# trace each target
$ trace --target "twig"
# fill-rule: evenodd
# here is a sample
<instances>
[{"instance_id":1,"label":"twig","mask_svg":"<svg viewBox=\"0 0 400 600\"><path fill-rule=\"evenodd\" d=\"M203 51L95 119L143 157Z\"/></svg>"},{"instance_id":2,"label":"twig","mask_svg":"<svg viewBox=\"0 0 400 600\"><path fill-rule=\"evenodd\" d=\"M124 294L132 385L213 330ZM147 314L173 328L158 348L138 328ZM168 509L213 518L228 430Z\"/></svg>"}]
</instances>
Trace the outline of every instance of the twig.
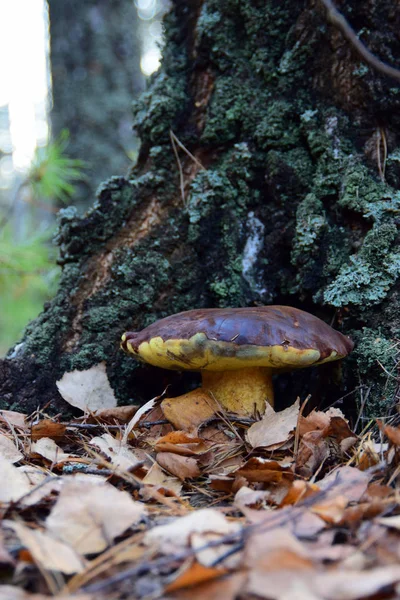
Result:
<instances>
[{"instance_id":1,"label":"twig","mask_svg":"<svg viewBox=\"0 0 400 600\"><path fill-rule=\"evenodd\" d=\"M337 9L332 1L333 0L320 0L326 9L328 18L342 33L344 37L348 40L364 61L377 71L394 79L400 82L400 70L389 65L377 58L361 41L346 19Z\"/></svg>"}]
</instances>

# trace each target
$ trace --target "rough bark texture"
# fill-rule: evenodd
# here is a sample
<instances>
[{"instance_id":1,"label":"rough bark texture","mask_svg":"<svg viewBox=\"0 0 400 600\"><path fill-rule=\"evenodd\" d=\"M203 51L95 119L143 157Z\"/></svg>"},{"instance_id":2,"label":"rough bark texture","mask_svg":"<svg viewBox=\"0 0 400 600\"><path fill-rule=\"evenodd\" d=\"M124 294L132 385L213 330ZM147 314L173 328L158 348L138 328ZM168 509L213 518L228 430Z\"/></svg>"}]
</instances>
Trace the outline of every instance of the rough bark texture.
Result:
<instances>
[{"instance_id":1,"label":"rough bark texture","mask_svg":"<svg viewBox=\"0 0 400 600\"><path fill-rule=\"evenodd\" d=\"M79 185L75 201L87 208L101 181L115 174L125 174L130 165L129 153L135 149L136 143L131 131L132 127L131 101L143 88L144 83L140 68L140 49L138 39L136 10L132 0L67 0L49 0L51 46L51 61L53 104L51 115L53 133L57 136L64 129L71 131L68 152L71 156L85 161L87 165L85 182Z\"/></svg>"},{"instance_id":2,"label":"rough bark texture","mask_svg":"<svg viewBox=\"0 0 400 600\"><path fill-rule=\"evenodd\" d=\"M283 0L208 0L194 2L176 1L166 21L167 38L162 68L135 107L136 124L142 143L138 164L127 179L115 178L104 184L94 208L81 219L72 208L61 212L58 239L64 276L57 296L28 328L22 343L0 366L0 386L4 406L20 406L27 410L50 401L53 411L64 408L54 383L66 370L81 369L106 360L110 380L122 402L147 399L173 381L171 396L179 387L172 373L140 366L118 349L121 332L141 328L161 316L196 307L288 304L308 310L353 336L357 344L351 358L344 362L341 373L329 371L328 367L281 376L277 396L286 402L312 391L315 401L333 400L365 384L348 398L360 400L360 392L369 389L368 410L381 415L396 397L396 341L399 336L399 297L400 253L397 248L400 204L400 87L363 65L339 32L329 24L319 2ZM400 12L390 0L347 1L338 5L372 51L393 65L400 55ZM180 151L185 183L185 202L181 198L178 167L170 142L170 128L205 168ZM388 149L384 181L382 176L385 143Z\"/></svg>"}]
</instances>

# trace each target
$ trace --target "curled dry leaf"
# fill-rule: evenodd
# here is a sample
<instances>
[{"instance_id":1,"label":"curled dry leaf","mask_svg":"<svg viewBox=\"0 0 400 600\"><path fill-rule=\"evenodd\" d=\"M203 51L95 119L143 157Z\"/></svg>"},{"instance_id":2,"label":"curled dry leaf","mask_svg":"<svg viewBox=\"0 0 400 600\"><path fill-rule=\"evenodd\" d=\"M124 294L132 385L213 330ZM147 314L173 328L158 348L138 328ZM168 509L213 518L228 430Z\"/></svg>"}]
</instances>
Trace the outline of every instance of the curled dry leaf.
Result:
<instances>
[{"instance_id":1,"label":"curled dry leaf","mask_svg":"<svg viewBox=\"0 0 400 600\"><path fill-rule=\"evenodd\" d=\"M9 410L0 410L0 423L4 423L10 427L15 427L19 429L26 429L28 426L26 420L27 415L23 413L18 412Z\"/></svg>"},{"instance_id":2,"label":"curled dry leaf","mask_svg":"<svg viewBox=\"0 0 400 600\"><path fill-rule=\"evenodd\" d=\"M114 538L139 521L146 513L146 509L142 503L134 501L127 492L118 490L106 482L97 482L71 479L66 481L62 488L58 499L46 521L47 530L71 546L79 553L86 554L101 552L112 542Z\"/></svg>"},{"instance_id":3,"label":"curled dry leaf","mask_svg":"<svg viewBox=\"0 0 400 600\"><path fill-rule=\"evenodd\" d=\"M395 427L387 425L383 429L384 433L391 443L396 446L400 446L400 427Z\"/></svg>"},{"instance_id":4,"label":"curled dry leaf","mask_svg":"<svg viewBox=\"0 0 400 600\"><path fill-rule=\"evenodd\" d=\"M72 406L79 408L83 411L95 411L114 407L118 404L110 384L107 375L105 362L101 362L87 370L81 371L76 370L65 373L61 379L55 383L62 397Z\"/></svg>"},{"instance_id":5,"label":"curled dry leaf","mask_svg":"<svg viewBox=\"0 0 400 600\"><path fill-rule=\"evenodd\" d=\"M181 480L189 479L198 477L201 474L197 462L194 458L168 452L159 452L156 456L157 463L169 472L177 477Z\"/></svg>"},{"instance_id":6,"label":"curled dry leaf","mask_svg":"<svg viewBox=\"0 0 400 600\"><path fill-rule=\"evenodd\" d=\"M18 462L23 459L23 454L19 451L14 442L10 437L0 433L0 455L7 461L14 463Z\"/></svg>"},{"instance_id":7,"label":"curled dry leaf","mask_svg":"<svg viewBox=\"0 0 400 600\"><path fill-rule=\"evenodd\" d=\"M27 527L21 523L6 521L5 526L11 528L15 531L24 547L28 549L35 561L39 563L45 569L51 571L59 571L66 574L72 574L82 572L85 567L85 561L73 548L48 534L38 529L32 529Z\"/></svg>"},{"instance_id":8,"label":"curled dry leaf","mask_svg":"<svg viewBox=\"0 0 400 600\"><path fill-rule=\"evenodd\" d=\"M194 456L204 454L209 451L211 444L205 442L205 440L190 434L183 431L173 431L162 437L156 441L155 448L158 452L171 452L187 456Z\"/></svg>"},{"instance_id":9,"label":"curled dry leaf","mask_svg":"<svg viewBox=\"0 0 400 600\"><path fill-rule=\"evenodd\" d=\"M144 543L157 549L165 554L177 551L188 546L192 534L197 533L214 533L223 536L236 533L240 530L240 526L237 522L229 521L219 512L214 509L199 509L185 516L174 519L169 524L157 526L147 532L144 537Z\"/></svg>"},{"instance_id":10,"label":"curled dry leaf","mask_svg":"<svg viewBox=\"0 0 400 600\"><path fill-rule=\"evenodd\" d=\"M272 450L280 447L290 439L297 424L299 413L299 399L293 405L282 411L277 413L268 403L266 406L266 410L261 420L253 424L247 432L246 439L252 448L264 447Z\"/></svg>"},{"instance_id":11,"label":"curled dry leaf","mask_svg":"<svg viewBox=\"0 0 400 600\"><path fill-rule=\"evenodd\" d=\"M60 423L55 422L49 419L45 419L32 426L31 433L31 438L34 442L42 438L50 438L54 440L59 440L63 438L66 430L66 426Z\"/></svg>"},{"instance_id":12,"label":"curled dry leaf","mask_svg":"<svg viewBox=\"0 0 400 600\"><path fill-rule=\"evenodd\" d=\"M207 583L203 583L187 589L183 589L176 591L171 595L166 596L164 600L235 600L240 597L240 593L245 583L247 577L246 573L239 572L222 577Z\"/></svg>"},{"instance_id":13,"label":"curled dry leaf","mask_svg":"<svg viewBox=\"0 0 400 600\"><path fill-rule=\"evenodd\" d=\"M165 587L165 592L169 593L183 588L196 586L207 581L210 581L223 575L228 571L225 569L205 566L196 560L191 559L186 562L172 581Z\"/></svg>"},{"instance_id":14,"label":"curled dry leaf","mask_svg":"<svg viewBox=\"0 0 400 600\"><path fill-rule=\"evenodd\" d=\"M112 464L117 468L124 470L128 470L133 469L139 465L140 461L123 440L118 440L108 433L106 433L101 436L97 436L92 439L90 443L100 449L101 452L107 456Z\"/></svg>"}]
</instances>

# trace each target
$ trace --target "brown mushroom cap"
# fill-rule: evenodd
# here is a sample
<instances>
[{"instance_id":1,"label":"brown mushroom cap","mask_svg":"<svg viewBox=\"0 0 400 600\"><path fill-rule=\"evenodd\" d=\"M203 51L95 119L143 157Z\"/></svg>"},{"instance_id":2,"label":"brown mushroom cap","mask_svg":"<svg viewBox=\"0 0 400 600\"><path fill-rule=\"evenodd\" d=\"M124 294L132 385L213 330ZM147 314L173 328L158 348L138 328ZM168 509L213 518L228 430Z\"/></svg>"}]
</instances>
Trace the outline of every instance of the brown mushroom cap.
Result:
<instances>
[{"instance_id":1,"label":"brown mushroom cap","mask_svg":"<svg viewBox=\"0 0 400 600\"><path fill-rule=\"evenodd\" d=\"M213 309L197 309L176 314L160 320L139 332L127 332L122 337L122 347L140 360L168 369L209 370L217 371L252 367L297 368L319 364L347 356L353 348L353 343L350 339L309 313L288 306L268 306L264 307Z\"/></svg>"}]
</instances>

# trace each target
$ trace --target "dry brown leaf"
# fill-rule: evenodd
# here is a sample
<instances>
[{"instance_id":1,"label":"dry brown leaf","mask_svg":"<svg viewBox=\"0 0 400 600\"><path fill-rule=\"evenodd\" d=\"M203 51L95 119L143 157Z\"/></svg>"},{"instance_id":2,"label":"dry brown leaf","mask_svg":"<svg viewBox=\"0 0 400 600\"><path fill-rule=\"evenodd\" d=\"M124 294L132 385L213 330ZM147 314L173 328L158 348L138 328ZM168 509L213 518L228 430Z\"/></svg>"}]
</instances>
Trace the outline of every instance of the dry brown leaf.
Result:
<instances>
[{"instance_id":1,"label":"dry brown leaf","mask_svg":"<svg viewBox=\"0 0 400 600\"><path fill-rule=\"evenodd\" d=\"M171 452L187 456L194 456L207 453L209 450L211 445L210 443L206 443L204 439L195 436L183 431L173 431L162 437L157 440L155 446L155 450L159 452Z\"/></svg>"},{"instance_id":2,"label":"dry brown leaf","mask_svg":"<svg viewBox=\"0 0 400 600\"><path fill-rule=\"evenodd\" d=\"M157 526L147 532L144 537L144 543L157 549L165 554L179 550L188 545L191 537L194 533L215 533L222 536L234 533L240 531L240 526L237 522L229 521L219 512L214 509L199 509L187 515L174 519L169 524Z\"/></svg>"},{"instance_id":3,"label":"dry brown leaf","mask_svg":"<svg viewBox=\"0 0 400 600\"><path fill-rule=\"evenodd\" d=\"M400 427L394 427L392 426L388 425L383 428L384 433L389 440L396 446L400 446Z\"/></svg>"},{"instance_id":4,"label":"dry brown leaf","mask_svg":"<svg viewBox=\"0 0 400 600\"><path fill-rule=\"evenodd\" d=\"M256 448L261 447L271 449L278 448L288 441L297 424L299 413L299 399L293 405L282 411L277 413L274 410L268 403L266 406L266 410L261 420L253 424L247 431L246 438L252 448Z\"/></svg>"},{"instance_id":5,"label":"dry brown leaf","mask_svg":"<svg viewBox=\"0 0 400 600\"><path fill-rule=\"evenodd\" d=\"M123 440L118 440L108 433L106 433L101 436L94 437L90 442L90 444L95 446L100 449L100 451L108 457L113 466L122 470L128 471L128 470L133 469L139 465L140 461Z\"/></svg>"},{"instance_id":6,"label":"dry brown leaf","mask_svg":"<svg viewBox=\"0 0 400 600\"><path fill-rule=\"evenodd\" d=\"M129 422L137 412L140 408L139 405L127 405L123 406L118 406L110 408L106 408L101 410L96 411L95 415L91 415L87 420L88 423L97 422L105 423L113 425L113 424L118 423L124 424Z\"/></svg>"},{"instance_id":7,"label":"dry brown leaf","mask_svg":"<svg viewBox=\"0 0 400 600\"><path fill-rule=\"evenodd\" d=\"M0 434L0 454L5 460L9 462L14 463L18 462L24 458L23 454L19 451L14 442L11 438L3 434Z\"/></svg>"},{"instance_id":8,"label":"dry brown leaf","mask_svg":"<svg viewBox=\"0 0 400 600\"><path fill-rule=\"evenodd\" d=\"M225 576L213 581L200 584L194 587L189 588L176 591L171 596L169 593L165 600L236 600L239 596L240 592L243 587L246 580L246 574L238 572L228 576Z\"/></svg>"},{"instance_id":9,"label":"dry brown leaf","mask_svg":"<svg viewBox=\"0 0 400 600\"><path fill-rule=\"evenodd\" d=\"M48 534L38 529L35 530L27 527L21 523L7 521L3 523L6 527L11 528L15 531L24 547L28 549L35 561L39 563L45 569L51 571L59 571L66 574L72 574L82 572L85 567L85 561L75 550L68 545L52 537Z\"/></svg>"},{"instance_id":10,"label":"dry brown leaf","mask_svg":"<svg viewBox=\"0 0 400 600\"><path fill-rule=\"evenodd\" d=\"M184 564L183 568L179 570L178 576L165 587L165 592L168 593L184 588L198 585L204 582L213 580L226 574L227 570L222 568L208 567L192 559Z\"/></svg>"},{"instance_id":11,"label":"dry brown leaf","mask_svg":"<svg viewBox=\"0 0 400 600\"><path fill-rule=\"evenodd\" d=\"M350 502L358 502L366 491L372 475L361 471L356 468L345 465L334 470L317 483L321 490L325 491L325 498L334 498L337 496L343 495Z\"/></svg>"},{"instance_id":12,"label":"dry brown leaf","mask_svg":"<svg viewBox=\"0 0 400 600\"><path fill-rule=\"evenodd\" d=\"M257 457L252 457L242 467L235 471L235 475L244 477L248 482L265 482L277 484L284 480L291 482L295 476L290 469L290 464L287 460L283 464L277 461L265 459Z\"/></svg>"},{"instance_id":13,"label":"dry brown leaf","mask_svg":"<svg viewBox=\"0 0 400 600\"><path fill-rule=\"evenodd\" d=\"M0 410L0 423L4 423L8 425L8 426L12 426L16 427L20 429L26 429L28 425L27 426L26 419L27 415L19 412L8 410Z\"/></svg>"},{"instance_id":14,"label":"dry brown leaf","mask_svg":"<svg viewBox=\"0 0 400 600\"><path fill-rule=\"evenodd\" d=\"M168 452L159 452L156 456L156 460L160 466L183 481L184 480L198 477L201 474L197 462L194 458Z\"/></svg>"},{"instance_id":15,"label":"dry brown leaf","mask_svg":"<svg viewBox=\"0 0 400 600\"><path fill-rule=\"evenodd\" d=\"M32 443L31 448L31 454L37 454L43 457L49 461L54 464L69 460L72 455L63 452L63 450L56 444L54 440L46 437L42 437L36 442Z\"/></svg>"},{"instance_id":16,"label":"dry brown leaf","mask_svg":"<svg viewBox=\"0 0 400 600\"><path fill-rule=\"evenodd\" d=\"M341 522L346 508L348 504L348 500L345 496L339 495L327 500L313 505L310 510L321 518L327 523L332 524L337 524Z\"/></svg>"},{"instance_id":17,"label":"dry brown leaf","mask_svg":"<svg viewBox=\"0 0 400 600\"><path fill-rule=\"evenodd\" d=\"M63 438L66 430L66 426L60 423L55 422L49 419L45 419L32 426L31 433L31 438L34 442L42 438L50 438L54 440L59 440Z\"/></svg>"},{"instance_id":18,"label":"dry brown leaf","mask_svg":"<svg viewBox=\"0 0 400 600\"><path fill-rule=\"evenodd\" d=\"M319 430L323 430L329 426L332 417L337 417L345 419L344 415L340 409L332 407L327 410L323 412L314 409L307 417L300 416L298 424L300 437L302 436L310 431Z\"/></svg>"},{"instance_id":19,"label":"dry brown leaf","mask_svg":"<svg viewBox=\"0 0 400 600\"><path fill-rule=\"evenodd\" d=\"M328 457L330 453L330 449L328 444L324 438L322 431L315 430L305 433L301 439L296 457L296 471L303 477L308 478L312 476Z\"/></svg>"},{"instance_id":20,"label":"dry brown leaf","mask_svg":"<svg viewBox=\"0 0 400 600\"><path fill-rule=\"evenodd\" d=\"M320 490L319 486L300 480L295 480L292 484L288 492L281 502L280 506L284 506L297 503L314 494Z\"/></svg>"},{"instance_id":21,"label":"dry brown leaf","mask_svg":"<svg viewBox=\"0 0 400 600\"><path fill-rule=\"evenodd\" d=\"M142 481L143 484L151 486L162 493L165 493L179 496L182 488L182 483L178 478L167 475L157 463L154 463ZM141 491L142 498L147 499L148 495L146 491L146 486Z\"/></svg>"},{"instance_id":22,"label":"dry brown leaf","mask_svg":"<svg viewBox=\"0 0 400 600\"><path fill-rule=\"evenodd\" d=\"M116 407L117 401L108 379L106 371L106 365L104 361L86 370L80 371L76 370L65 373L61 379L55 383L62 397L71 405L80 409L84 412L89 411L93 412L97 410Z\"/></svg>"},{"instance_id":23,"label":"dry brown leaf","mask_svg":"<svg viewBox=\"0 0 400 600\"><path fill-rule=\"evenodd\" d=\"M200 388L176 398L167 398L160 404L166 419L172 423L177 430L193 431L203 423L210 419L219 409L219 405L203 390Z\"/></svg>"},{"instance_id":24,"label":"dry brown leaf","mask_svg":"<svg viewBox=\"0 0 400 600\"><path fill-rule=\"evenodd\" d=\"M215 475L211 474L209 477L210 484L210 488L217 491L221 491L226 493L230 493L232 491L232 487L234 482L234 478L224 475Z\"/></svg>"},{"instance_id":25,"label":"dry brown leaf","mask_svg":"<svg viewBox=\"0 0 400 600\"><path fill-rule=\"evenodd\" d=\"M127 492L118 490L106 482L96 482L71 478L64 483L57 501L46 521L46 526L48 530L60 539L69 544L78 552L82 554L88 554L100 552L113 542L114 538L139 521L146 513L146 508L142 503L134 501Z\"/></svg>"}]
</instances>

